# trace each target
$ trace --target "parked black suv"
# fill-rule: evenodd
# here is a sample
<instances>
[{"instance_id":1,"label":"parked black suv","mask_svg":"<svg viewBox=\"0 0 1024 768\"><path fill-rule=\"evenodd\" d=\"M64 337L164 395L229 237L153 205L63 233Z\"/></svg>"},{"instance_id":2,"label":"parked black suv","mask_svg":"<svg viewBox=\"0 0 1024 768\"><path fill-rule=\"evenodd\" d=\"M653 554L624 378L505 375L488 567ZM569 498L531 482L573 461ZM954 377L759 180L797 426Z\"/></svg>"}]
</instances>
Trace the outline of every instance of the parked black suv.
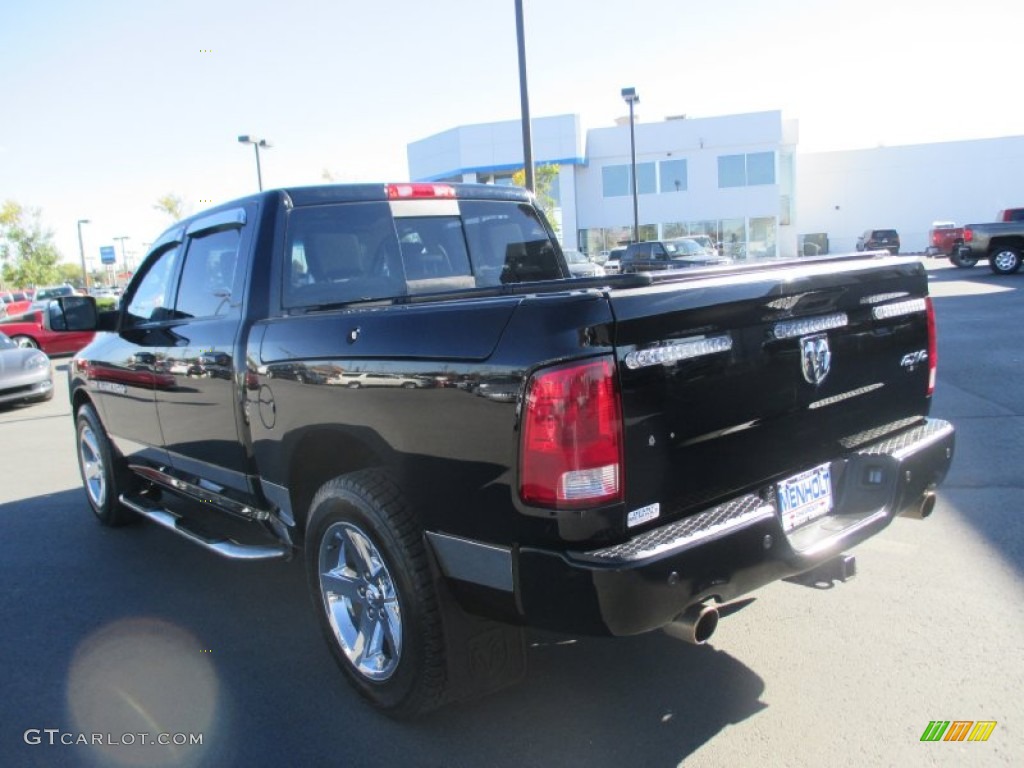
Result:
<instances>
[{"instance_id":1,"label":"parked black suv","mask_svg":"<svg viewBox=\"0 0 1024 768\"><path fill-rule=\"evenodd\" d=\"M685 237L671 240L651 241L630 244L621 258L621 269L623 273L728 264L733 261L729 258L718 254L713 250L705 247L693 239Z\"/></svg>"},{"instance_id":2,"label":"parked black suv","mask_svg":"<svg viewBox=\"0 0 1024 768\"><path fill-rule=\"evenodd\" d=\"M857 251L866 251L886 249L894 255L898 254L900 249L900 240L897 231L893 229L868 229L858 239L856 246Z\"/></svg>"}]
</instances>

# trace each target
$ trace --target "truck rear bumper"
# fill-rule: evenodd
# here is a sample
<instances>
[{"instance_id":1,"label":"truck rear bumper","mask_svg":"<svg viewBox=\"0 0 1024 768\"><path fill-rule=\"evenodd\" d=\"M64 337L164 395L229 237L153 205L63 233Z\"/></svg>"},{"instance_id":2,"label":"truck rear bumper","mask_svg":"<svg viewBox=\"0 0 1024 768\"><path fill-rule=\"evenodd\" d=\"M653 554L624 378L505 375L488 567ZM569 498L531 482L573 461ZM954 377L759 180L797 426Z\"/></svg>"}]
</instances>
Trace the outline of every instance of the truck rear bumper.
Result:
<instances>
[{"instance_id":1,"label":"truck rear bumper","mask_svg":"<svg viewBox=\"0 0 1024 768\"><path fill-rule=\"evenodd\" d=\"M955 439L953 426L943 421L931 420L891 437L859 447L830 463L834 502L832 511L788 532L784 529L774 484L680 520L645 531L620 544L595 550L562 552L522 547L514 558L514 588L521 617L529 625L578 634L631 635L665 626L688 608L710 599L727 601L776 580L811 570L886 527L900 513L921 517L922 503L927 507L933 490L944 478L952 461Z\"/></svg>"}]
</instances>

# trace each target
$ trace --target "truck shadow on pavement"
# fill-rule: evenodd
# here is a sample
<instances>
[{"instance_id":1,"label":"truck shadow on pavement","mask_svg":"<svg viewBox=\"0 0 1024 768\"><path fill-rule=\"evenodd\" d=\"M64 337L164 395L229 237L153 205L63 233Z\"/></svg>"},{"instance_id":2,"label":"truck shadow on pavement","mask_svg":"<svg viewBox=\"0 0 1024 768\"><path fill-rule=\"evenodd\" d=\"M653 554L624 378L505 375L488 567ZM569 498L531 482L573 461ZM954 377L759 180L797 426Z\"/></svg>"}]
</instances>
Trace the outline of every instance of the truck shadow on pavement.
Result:
<instances>
[{"instance_id":1,"label":"truck shadow on pavement","mask_svg":"<svg viewBox=\"0 0 1024 768\"><path fill-rule=\"evenodd\" d=\"M761 678L734 657L711 646L693 647L657 632L631 638L603 639L583 638L575 642L553 639L530 648L528 677L523 684L485 699L442 710L420 729L444 733L446 739L461 745L460 752L475 747L488 749L485 760L488 764L619 766L634 765L675 766L729 725L743 721L768 706L759 700L765 687ZM508 752L496 748L498 744L508 744Z\"/></svg>"},{"instance_id":2,"label":"truck shadow on pavement","mask_svg":"<svg viewBox=\"0 0 1024 768\"><path fill-rule=\"evenodd\" d=\"M938 381L930 415L951 421L957 428L956 456L946 481L939 488L940 497L948 500L961 516L1019 574L1024 574L1024 527L1020 526L1019 511L1022 499L1019 458L1024 450L1024 426L1019 369L1024 315L1021 292L1024 287L1024 272L1006 276L994 276L984 264L972 269L948 269L932 274L933 281L939 276L939 291L934 284L938 345Z\"/></svg>"},{"instance_id":3,"label":"truck shadow on pavement","mask_svg":"<svg viewBox=\"0 0 1024 768\"><path fill-rule=\"evenodd\" d=\"M166 765L399 765L403 766L676 765L728 726L762 711L764 682L739 660L711 646L693 647L660 633L620 639L573 638L528 632L528 673L520 684L477 700L454 704L410 723L396 723L374 711L348 686L321 637L313 614L301 560L248 563L226 561L145 522L119 529L105 529L92 518L82 490L77 489L0 504L0 575L4 580L0 609L10 630L0 633L0 652L10 673L0 707L0 752L22 765L59 757L39 750L58 750L62 765L122 764L115 747L73 746L30 746L23 737L27 728L57 728L73 733L150 731L155 723L168 732L201 730L203 746L181 748ZM107 719L80 721L81 712L103 710L102 699L117 694L118 700L106 708ZM89 707L82 708L83 680L98 688L88 692ZM131 694L132 709L125 709L120 699Z\"/></svg>"}]
</instances>

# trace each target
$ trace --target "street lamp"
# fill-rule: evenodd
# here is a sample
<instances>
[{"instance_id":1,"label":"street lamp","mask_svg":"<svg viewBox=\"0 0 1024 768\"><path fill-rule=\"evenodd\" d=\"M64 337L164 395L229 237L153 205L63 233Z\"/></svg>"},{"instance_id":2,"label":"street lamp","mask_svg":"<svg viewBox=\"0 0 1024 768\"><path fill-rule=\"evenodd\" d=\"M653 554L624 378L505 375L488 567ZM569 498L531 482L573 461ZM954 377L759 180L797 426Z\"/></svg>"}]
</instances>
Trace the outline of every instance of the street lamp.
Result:
<instances>
[{"instance_id":1,"label":"street lamp","mask_svg":"<svg viewBox=\"0 0 1024 768\"><path fill-rule=\"evenodd\" d=\"M254 145L259 190L263 191L260 161L260 148L269 149L272 145L266 140L247 135L239 135L238 142L244 144L250 144Z\"/></svg>"},{"instance_id":2,"label":"street lamp","mask_svg":"<svg viewBox=\"0 0 1024 768\"><path fill-rule=\"evenodd\" d=\"M521 111L525 181L526 188L531 192L535 192L535 174L533 158L532 138L527 81L524 25L522 0L515 0L515 6L520 85Z\"/></svg>"},{"instance_id":3,"label":"street lamp","mask_svg":"<svg viewBox=\"0 0 1024 768\"><path fill-rule=\"evenodd\" d=\"M124 264L124 269L127 274L128 269L127 266L127 260L125 248L124 241L131 238L128 236L119 236L111 238L116 241L120 241L122 257L122 261Z\"/></svg>"},{"instance_id":4,"label":"street lamp","mask_svg":"<svg viewBox=\"0 0 1024 768\"><path fill-rule=\"evenodd\" d=\"M639 242L638 207L638 192L636 170L636 158L634 116L634 104L639 102L639 97L634 87L622 88L621 96L629 105L630 138L631 154L631 168L633 211L633 242Z\"/></svg>"},{"instance_id":5,"label":"street lamp","mask_svg":"<svg viewBox=\"0 0 1024 768\"><path fill-rule=\"evenodd\" d=\"M82 235L81 225L90 223L90 220L86 219L77 220L77 230L80 252L81 263L83 278L83 288L87 294L89 291L89 284L88 273L86 265Z\"/></svg>"}]
</instances>

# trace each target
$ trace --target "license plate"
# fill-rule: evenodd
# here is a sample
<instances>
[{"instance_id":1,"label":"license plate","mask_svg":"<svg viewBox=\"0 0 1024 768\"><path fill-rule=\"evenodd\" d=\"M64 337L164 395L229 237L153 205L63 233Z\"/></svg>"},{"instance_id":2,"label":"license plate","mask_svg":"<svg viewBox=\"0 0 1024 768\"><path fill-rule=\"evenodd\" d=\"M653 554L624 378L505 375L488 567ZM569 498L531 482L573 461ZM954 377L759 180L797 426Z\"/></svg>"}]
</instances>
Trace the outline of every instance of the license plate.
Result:
<instances>
[{"instance_id":1,"label":"license plate","mask_svg":"<svg viewBox=\"0 0 1024 768\"><path fill-rule=\"evenodd\" d=\"M833 507L830 464L824 464L780 482L777 486L777 493L784 531L789 532L806 523L829 513Z\"/></svg>"}]
</instances>

